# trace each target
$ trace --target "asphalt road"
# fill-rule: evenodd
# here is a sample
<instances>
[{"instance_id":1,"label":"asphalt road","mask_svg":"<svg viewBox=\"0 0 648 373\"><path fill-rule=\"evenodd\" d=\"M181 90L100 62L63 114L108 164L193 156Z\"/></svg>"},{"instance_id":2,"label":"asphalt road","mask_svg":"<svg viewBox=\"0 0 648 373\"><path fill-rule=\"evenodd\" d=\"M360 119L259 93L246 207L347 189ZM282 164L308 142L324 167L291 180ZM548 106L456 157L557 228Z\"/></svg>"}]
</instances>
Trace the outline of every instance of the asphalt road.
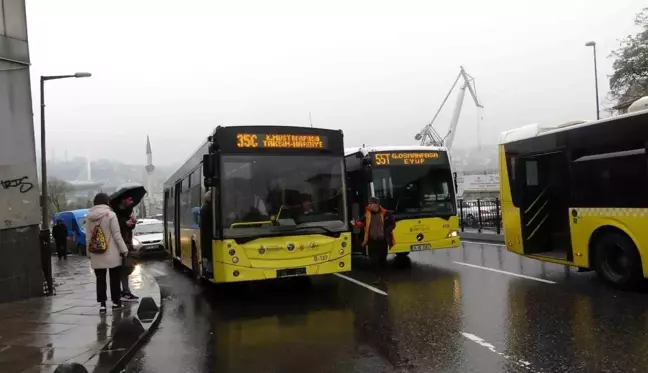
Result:
<instances>
[{"instance_id":1,"label":"asphalt road","mask_svg":"<svg viewBox=\"0 0 648 373\"><path fill-rule=\"evenodd\" d=\"M160 326L149 342L133 359L125 371L134 373L185 372L253 373L378 372L645 372L648 364L648 291L625 292L613 289L600 282L594 273L578 273L563 266L538 262L507 253L503 246L465 242L463 248L411 254L411 260L390 260L389 281L383 286L372 287L373 278L364 261L356 261L348 278L329 276L254 284L204 287L162 262L146 262L143 266L157 277L166 298Z\"/></svg>"}]
</instances>

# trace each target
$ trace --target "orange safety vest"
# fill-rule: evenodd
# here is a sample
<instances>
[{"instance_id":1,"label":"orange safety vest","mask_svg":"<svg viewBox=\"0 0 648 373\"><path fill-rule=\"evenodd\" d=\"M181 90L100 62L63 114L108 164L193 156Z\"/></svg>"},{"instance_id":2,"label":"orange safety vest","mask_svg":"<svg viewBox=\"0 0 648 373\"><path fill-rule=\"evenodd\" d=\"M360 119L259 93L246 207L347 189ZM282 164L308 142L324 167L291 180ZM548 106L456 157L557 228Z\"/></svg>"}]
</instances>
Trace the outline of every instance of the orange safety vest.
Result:
<instances>
[{"instance_id":1,"label":"orange safety vest","mask_svg":"<svg viewBox=\"0 0 648 373\"><path fill-rule=\"evenodd\" d=\"M367 208L365 210L364 239L363 240L362 246L366 246L368 242L369 236L369 231L371 223L371 216L372 212ZM379 209L380 214L382 223L384 224L384 219L388 211L381 206ZM393 247L395 245L395 241L393 231L391 237L391 241L389 247Z\"/></svg>"}]
</instances>

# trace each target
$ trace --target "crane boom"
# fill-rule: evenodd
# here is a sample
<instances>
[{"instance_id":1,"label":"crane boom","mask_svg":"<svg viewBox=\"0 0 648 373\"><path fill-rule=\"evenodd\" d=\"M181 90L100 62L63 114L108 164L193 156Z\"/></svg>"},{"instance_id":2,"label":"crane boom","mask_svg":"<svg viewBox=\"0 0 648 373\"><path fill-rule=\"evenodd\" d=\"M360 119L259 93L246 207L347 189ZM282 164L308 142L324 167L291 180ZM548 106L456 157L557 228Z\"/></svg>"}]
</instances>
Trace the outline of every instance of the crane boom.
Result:
<instances>
[{"instance_id":1,"label":"crane boom","mask_svg":"<svg viewBox=\"0 0 648 373\"><path fill-rule=\"evenodd\" d=\"M460 71L448 93L430 123L425 126L414 138L420 141L421 145L428 146L444 146L450 150L453 143L462 107L466 89L468 89L477 107L483 107L478 98L474 87L473 86L474 79L464 71L463 66L460 66ZM459 92L448 132L445 137L441 137L437 131L432 127L445 103L461 78L463 78L463 83Z\"/></svg>"}]
</instances>

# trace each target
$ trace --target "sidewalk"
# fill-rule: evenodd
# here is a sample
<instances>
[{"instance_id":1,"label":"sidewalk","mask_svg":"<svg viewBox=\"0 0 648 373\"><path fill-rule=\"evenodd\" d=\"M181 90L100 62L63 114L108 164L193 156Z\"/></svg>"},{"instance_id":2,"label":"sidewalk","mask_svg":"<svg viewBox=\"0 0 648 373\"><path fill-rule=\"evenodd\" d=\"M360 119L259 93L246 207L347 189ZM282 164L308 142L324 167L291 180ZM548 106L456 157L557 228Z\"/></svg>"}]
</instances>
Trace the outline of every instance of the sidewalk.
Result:
<instances>
[{"instance_id":1,"label":"sidewalk","mask_svg":"<svg viewBox=\"0 0 648 373\"><path fill-rule=\"evenodd\" d=\"M22 373L53 372L59 364L76 362L84 365L89 372L110 372L144 336L151 332L151 327L159 317L159 312L146 320L139 319L137 313L140 302L124 302L125 308L113 312L108 301L108 310L102 316L99 312L99 305L96 301L96 280L87 257L69 256L67 261L59 261L56 257L52 257L52 263L56 295L0 304L0 373ZM141 297L152 297L158 307L161 305L160 289L153 277L136 267L130 278L130 283L133 293ZM123 320L119 327L115 327Z\"/></svg>"}]
</instances>

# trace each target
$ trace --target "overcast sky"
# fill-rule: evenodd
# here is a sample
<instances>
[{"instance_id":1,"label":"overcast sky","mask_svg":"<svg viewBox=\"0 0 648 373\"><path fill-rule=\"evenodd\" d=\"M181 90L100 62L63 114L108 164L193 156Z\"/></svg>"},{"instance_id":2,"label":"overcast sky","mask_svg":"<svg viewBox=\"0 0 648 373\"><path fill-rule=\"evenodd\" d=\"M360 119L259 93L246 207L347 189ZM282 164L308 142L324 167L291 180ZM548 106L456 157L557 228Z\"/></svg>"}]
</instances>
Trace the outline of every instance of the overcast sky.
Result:
<instances>
[{"instance_id":1,"label":"overcast sky","mask_svg":"<svg viewBox=\"0 0 648 373\"><path fill-rule=\"evenodd\" d=\"M309 125L309 111L315 127L344 129L346 145L417 144L412 138L435 114L462 65L476 80L478 95L485 108L478 111L467 94L454 146L476 147L478 122L483 143L496 143L500 132L533 122L550 124L595 117L592 50L583 44L594 39L598 47L600 90L604 107L612 61L608 56L621 38L637 31L633 24L634 15L646 4L641 0L499 0L431 1L327 0L319 1L187 0L179 1L157 0L28 0L27 10L32 68L34 123L39 124L38 76L89 71L94 77L47 82L48 154L62 160L66 148L70 157L90 153L92 159L109 158L133 164L145 164L145 137L150 133L155 164L178 164L187 159L217 125ZM446 132L455 102L454 93L437 122L439 132Z\"/></svg>"}]
</instances>

